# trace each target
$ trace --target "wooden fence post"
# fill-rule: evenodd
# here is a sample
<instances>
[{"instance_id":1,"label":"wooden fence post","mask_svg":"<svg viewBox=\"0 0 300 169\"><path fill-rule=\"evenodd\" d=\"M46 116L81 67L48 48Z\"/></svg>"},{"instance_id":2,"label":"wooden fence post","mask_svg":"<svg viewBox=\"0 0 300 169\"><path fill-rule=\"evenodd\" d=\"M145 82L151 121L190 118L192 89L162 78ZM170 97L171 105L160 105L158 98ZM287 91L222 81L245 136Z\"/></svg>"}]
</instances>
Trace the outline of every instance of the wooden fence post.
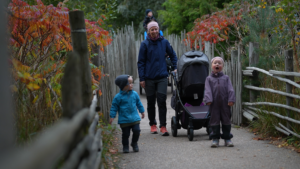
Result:
<instances>
[{"instance_id":1,"label":"wooden fence post","mask_svg":"<svg viewBox=\"0 0 300 169\"><path fill-rule=\"evenodd\" d=\"M92 62L95 66L99 67L100 65L100 46L96 44L93 44L91 47L92 54L94 54L93 59L92 57Z\"/></svg>"},{"instance_id":2,"label":"wooden fence post","mask_svg":"<svg viewBox=\"0 0 300 169\"><path fill-rule=\"evenodd\" d=\"M202 38L200 36L199 43L199 51L203 52L201 51L203 51L202 46Z\"/></svg>"},{"instance_id":3,"label":"wooden fence post","mask_svg":"<svg viewBox=\"0 0 300 169\"><path fill-rule=\"evenodd\" d=\"M85 107L89 107L91 103L92 98L91 77L91 71L89 63L89 55L87 39L86 31L85 26L85 22L84 15L83 11L70 11L69 14L69 18L71 30L72 43L73 47L73 51L79 54L80 58L80 69L82 73L81 77L82 89L82 96L83 102L82 106Z\"/></svg>"},{"instance_id":4,"label":"wooden fence post","mask_svg":"<svg viewBox=\"0 0 300 169\"><path fill-rule=\"evenodd\" d=\"M209 41L205 41L205 47L204 52L207 56L210 62L211 58L212 60L211 55L211 51L212 47L211 49L211 43ZM209 74L211 71L211 66L209 66Z\"/></svg>"},{"instance_id":5,"label":"wooden fence post","mask_svg":"<svg viewBox=\"0 0 300 169\"><path fill-rule=\"evenodd\" d=\"M211 53L211 58L214 58L214 56L215 44L213 43L211 43L211 48L212 46Z\"/></svg>"},{"instance_id":6,"label":"wooden fence post","mask_svg":"<svg viewBox=\"0 0 300 169\"><path fill-rule=\"evenodd\" d=\"M80 57L77 53L73 52L69 52L67 57L67 61L66 66L64 71L64 75L62 81L62 101L63 113L63 117L72 118L82 107L82 92L81 88L82 88L81 78L80 61Z\"/></svg>"},{"instance_id":7,"label":"wooden fence post","mask_svg":"<svg viewBox=\"0 0 300 169\"><path fill-rule=\"evenodd\" d=\"M292 72L294 71L293 64L293 49L289 49L284 52L285 60L285 71L288 72ZM293 98L290 97L286 97L286 104L289 106L293 106ZM286 92L288 93L292 93L292 88L294 87L290 84L286 83ZM286 78L291 80L294 81L294 76L286 76ZM291 110L290 112L290 110L286 110L288 118L289 117L290 117ZM287 126L290 130L291 128L289 122L287 120Z\"/></svg>"},{"instance_id":8,"label":"wooden fence post","mask_svg":"<svg viewBox=\"0 0 300 169\"><path fill-rule=\"evenodd\" d=\"M258 43L254 43L250 42L249 45L249 66L253 67L257 65L259 58L258 51L257 51L259 47L259 44ZM254 93L255 92L250 90L250 102L255 102L255 101L257 97L258 96ZM256 81L257 76L258 76L256 72L255 74L255 70L253 73L253 77L251 79L251 85L253 85L255 79Z\"/></svg>"},{"instance_id":9,"label":"wooden fence post","mask_svg":"<svg viewBox=\"0 0 300 169\"><path fill-rule=\"evenodd\" d=\"M15 140L15 132L14 125L12 99L10 91L10 87L11 79L9 75L8 56L8 52L7 48L8 44L7 27L7 14L1 10L0 15L0 19L3 23L0 27L0 50L2 54L0 58L0 77L1 81L0 86L0 105L1 109L0 118L0 155L4 155L6 151L10 149L14 146ZM6 1L0 1L0 6L2 9L7 8L7 4L8 0Z\"/></svg>"}]
</instances>

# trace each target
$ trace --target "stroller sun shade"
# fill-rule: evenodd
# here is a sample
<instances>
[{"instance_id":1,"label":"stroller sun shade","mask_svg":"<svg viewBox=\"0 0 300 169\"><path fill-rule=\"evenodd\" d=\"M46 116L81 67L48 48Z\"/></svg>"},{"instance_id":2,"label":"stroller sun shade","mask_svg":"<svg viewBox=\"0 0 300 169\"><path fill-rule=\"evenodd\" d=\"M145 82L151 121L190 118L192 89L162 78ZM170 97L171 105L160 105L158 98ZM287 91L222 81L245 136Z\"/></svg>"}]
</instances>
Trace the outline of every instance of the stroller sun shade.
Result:
<instances>
[{"instance_id":1,"label":"stroller sun shade","mask_svg":"<svg viewBox=\"0 0 300 169\"><path fill-rule=\"evenodd\" d=\"M188 103L194 106L199 106L202 102L204 94L205 81L208 74L207 66L202 64L196 63L198 64L192 64L187 67L183 73L182 80L178 83L181 83L181 95L182 100L184 103Z\"/></svg>"},{"instance_id":2,"label":"stroller sun shade","mask_svg":"<svg viewBox=\"0 0 300 169\"><path fill-rule=\"evenodd\" d=\"M208 71L209 61L207 56L202 52L198 51L190 51L185 53L184 53L179 60L177 64L177 81L181 81L183 74L183 73L188 66L192 64L196 64L198 63L202 65L205 65L207 69L207 73ZM206 77L208 74L205 76Z\"/></svg>"}]
</instances>

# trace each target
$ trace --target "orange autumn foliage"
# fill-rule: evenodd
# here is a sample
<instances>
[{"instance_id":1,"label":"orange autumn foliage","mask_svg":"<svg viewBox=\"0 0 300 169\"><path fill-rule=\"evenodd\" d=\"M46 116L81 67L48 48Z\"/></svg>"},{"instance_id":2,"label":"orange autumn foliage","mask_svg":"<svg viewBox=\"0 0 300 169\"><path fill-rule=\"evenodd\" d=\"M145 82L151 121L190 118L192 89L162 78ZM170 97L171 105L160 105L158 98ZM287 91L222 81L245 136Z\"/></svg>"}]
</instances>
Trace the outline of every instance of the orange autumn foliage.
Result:
<instances>
[{"instance_id":1,"label":"orange autumn foliage","mask_svg":"<svg viewBox=\"0 0 300 169\"><path fill-rule=\"evenodd\" d=\"M236 28L236 22L241 19L241 9L237 15L233 14L236 12L233 10L224 10L222 11L216 12L210 15L205 15L200 18L196 19L194 23L194 27L192 31L187 33L190 42L191 48L193 47L195 40L199 41L200 37L203 43L204 45L204 41L208 41L212 43L217 43L228 39L228 32L230 31L229 26L235 26Z\"/></svg>"},{"instance_id":2,"label":"orange autumn foliage","mask_svg":"<svg viewBox=\"0 0 300 169\"><path fill-rule=\"evenodd\" d=\"M55 80L58 84L61 77L63 67L65 63L65 59L60 57L68 51L72 51L71 38L71 32L69 22L68 8L63 7L63 3L59 3L56 7L52 5L44 5L41 0L36 0L37 5L30 5L21 0L12 0L8 7L9 14L9 31L11 36L10 39L11 59L13 64L13 74L16 80L20 79L24 83L26 84L28 89L33 90L37 90L40 88L35 85L40 85L40 82L47 80L45 82L49 81L54 75L59 78ZM87 39L89 45L95 44L99 45L101 50L112 41L108 31L105 30L100 27L104 22L100 19L96 22L86 20ZM93 74L98 80L93 79L93 84L97 84L96 81L101 79L101 71L99 70L92 70L97 74ZM34 83L28 86L29 82ZM33 76L40 77L38 78L33 78Z\"/></svg>"}]
</instances>

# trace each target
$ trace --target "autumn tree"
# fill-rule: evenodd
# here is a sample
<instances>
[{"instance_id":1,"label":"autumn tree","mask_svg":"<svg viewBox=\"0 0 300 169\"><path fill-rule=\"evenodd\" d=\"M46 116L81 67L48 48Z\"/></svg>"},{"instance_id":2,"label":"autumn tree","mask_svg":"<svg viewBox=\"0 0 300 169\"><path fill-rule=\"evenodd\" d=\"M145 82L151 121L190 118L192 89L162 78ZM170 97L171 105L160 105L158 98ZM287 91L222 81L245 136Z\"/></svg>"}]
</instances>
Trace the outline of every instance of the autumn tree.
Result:
<instances>
[{"instance_id":1,"label":"autumn tree","mask_svg":"<svg viewBox=\"0 0 300 169\"><path fill-rule=\"evenodd\" d=\"M10 60L14 82L11 87L14 92L16 107L20 140L27 139L35 132L40 130L42 127L52 123L60 117L61 109L61 88L60 81L63 75L63 71L66 60L65 56L67 52L72 50L71 41L71 34L69 22L68 8L63 7L63 3L59 3L56 7L52 5L44 5L41 0L37 0L35 5L31 5L21 0L12 0L8 7L9 16L8 21L9 34L11 35L9 48L10 50ZM97 22L86 20L86 26L88 41L89 45L95 44L99 45L101 49L110 43L111 39L107 31L100 27L103 22L100 18ZM93 75L93 88L95 89L98 82L94 77L101 78L101 74L100 69L91 64Z\"/></svg>"}]
</instances>

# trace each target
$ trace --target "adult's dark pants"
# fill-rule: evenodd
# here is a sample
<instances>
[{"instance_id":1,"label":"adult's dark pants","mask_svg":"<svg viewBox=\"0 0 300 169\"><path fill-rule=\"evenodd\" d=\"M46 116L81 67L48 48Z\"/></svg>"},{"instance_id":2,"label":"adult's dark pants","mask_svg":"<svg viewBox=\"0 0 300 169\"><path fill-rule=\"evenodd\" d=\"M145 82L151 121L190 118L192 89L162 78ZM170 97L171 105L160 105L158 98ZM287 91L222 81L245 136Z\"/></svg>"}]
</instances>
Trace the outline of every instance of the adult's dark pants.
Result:
<instances>
[{"instance_id":1,"label":"adult's dark pants","mask_svg":"<svg viewBox=\"0 0 300 169\"><path fill-rule=\"evenodd\" d=\"M157 125L156 118L156 110L155 106L156 100L157 100L159 115L160 126L159 127L165 126L167 125L166 120L167 107L166 106L167 92L167 88L168 82L167 78L161 78L163 79L155 80L146 80L145 83L145 89L147 97L147 109L149 121L149 125L151 126L153 125Z\"/></svg>"},{"instance_id":2,"label":"adult's dark pants","mask_svg":"<svg viewBox=\"0 0 300 169\"><path fill-rule=\"evenodd\" d=\"M132 130L133 134L132 138L132 142L130 143L135 144L139 141L138 140L140 135L140 124L135 124L135 125L124 127L122 129L122 145L124 146L128 146L129 144L130 130Z\"/></svg>"}]
</instances>

